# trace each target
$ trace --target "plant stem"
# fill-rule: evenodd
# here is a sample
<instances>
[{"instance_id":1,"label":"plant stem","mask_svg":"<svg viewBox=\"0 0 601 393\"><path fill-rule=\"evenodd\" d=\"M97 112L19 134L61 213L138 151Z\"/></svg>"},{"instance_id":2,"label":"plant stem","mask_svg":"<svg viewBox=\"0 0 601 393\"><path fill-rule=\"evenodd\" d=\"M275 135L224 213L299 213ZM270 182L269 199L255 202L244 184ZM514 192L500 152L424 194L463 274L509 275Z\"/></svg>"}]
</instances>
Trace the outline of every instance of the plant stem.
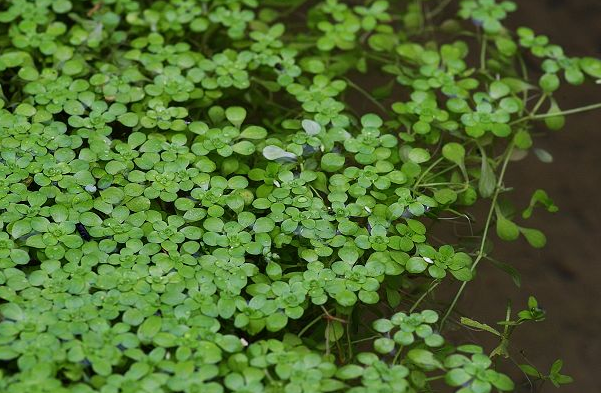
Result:
<instances>
[{"instance_id":1,"label":"plant stem","mask_svg":"<svg viewBox=\"0 0 601 393\"><path fill-rule=\"evenodd\" d=\"M266 369L264 369L264 373L269 381L273 382L274 381L272 376L270 374L268 370Z\"/></svg>"},{"instance_id":2,"label":"plant stem","mask_svg":"<svg viewBox=\"0 0 601 393\"><path fill-rule=\"evenodd\" d=\"M361 87L356 84L348 78L344 78L350 87L351 87L362 94L363 95L370 101L379 108L382 112L384 114L388 113L388 112L385 107L370 94Z\"/></svg>"},{"instance_id":3,"label":"plant stem","mask_svg":"<svg viewBox=\"0 0 601 393\"><path fill-rule=\"evenodd\" d=\"M441 170L427 179L424 180L429 180L436 177L436 176L440 176L450 171L452 171L459 166L455 164L450 166L449 166L444 169ZM464 168L460 168L463 174L466 179L466 183L468 182L467 174L464 172ZM464 184L466 184L465 183L461 183Z\"/></svg>"},{"instance_id":4,"label":"plant stem","mask_svg":"<svg viewBox=\"0 0 601 393\"><path fill-rule=\"evenodd\" d=\"M369 58L380 61L380 62L385 64L394 63L394 58L386 58L379 55L375 55L367 52L363 54Z\"/></svg>"},{"instance_id":5,"label":"plant stem","mask_svg":"<svg viewBox=\"0 0 601 393\"><path fill-rule=\"evenodd\" d=\"M582 107L572 109L550 114L540 114L532 116L532 119L541 119L558 116L577 114L578 113L600 109L601 109L601 102L596 104L590 105Z\"/></svg>"},{"instance_id":6,"label":"plant stem","mask_svg":"<svg viewBox=\"0 0 601 393\"><path fill-rule=\"evenodd\" d=\"M527 66L526 65L523 57L520 53L518 56L520 67L522 74L523 80L528 81L529 79ZM523 98L522 98L524 103L528 102L529 94L529 89L525 88L523 94ZM520 111L520 115L522 115L524 111L525 107Z\"/></svg>"},{"instance_id":7,"label":"plant stem","mask_svg":"<svg viewBox=\"0 0 601 393\"><path fill-rule=\"evenodd\" d=\"M413 189L417 189L417 188L420 183L429 172L445 158L441 157L435 161L423 172L422 173L413 186Z\"/></svg>"},{"instance_id":8,"label":"plant stem","mask_svg":"<svg viewBox=\"0 0 601 393\"><path fill-rule=\"evenodd\" d=\"M349 316L349 322L346 326L347 345L348 347L348 358L351 359L352 359L353 355L353 349L351 341L350 328L351 322L350 324L351 316Z\"/></svg>"},{"instance_id":9,"label":"plant stem","mask_svg":"<svg viewBox=\"0 0 601 393\"><path fill-rule=\"evenodd\" d=\"M397 352L394 357L392 363L392 365L395 365L397 362L399 357L402 352L403 348L403 346L400 346L397 351Z\"/></svg>"},{"instance_id":10,"label":"plant stem","mask_svg":"<svg viewBox=\"0 0 601 393\"><path fill-rule=\"evenodd\" d=\"M293 13L301 7L306 3L306 0L302 0L297 4L285 11L280 14L280 17L285 17Z\"/></svg>"},{"instance_id":11,"label":"plant stem","mask_svg":"<svg viewBox=\"0 0 601 393\"><path fill-rule=\"evenodd\" d=\"M412 313L418 306L428 294L432 292L440 283L442 281L436 280L434 280L426 292L423 293L420 297L409 310L409 313Z\"/></svg>"},{"instance_id":12,"label":"plant stem","mask_svg":"<svg viewBox=\"0 0 601 393\"><path fill-rule=\"evenodd\" d=\"M446 186L465 186L465 183L449 182L439 182L437 183L424 183L420 185L423 187L427 187Z\"/></svg>"},{"instance_id":13,"label":"plant stem","mask_svg":"<svg viewBox=\"0 0 601 393\"><path fill-rule=\"evenodd\" d=\"M471 268L472 273L484 256L484 251L487 237L488 237L490 226L495 209L497 200L502 188L503 181L514 146L512 141L505 152L501 171L495 188L484 229L483 235L477 255L473 265ZM465 288L468 282L464 281L459 289L441 321L440 330L442 330L447 319L455 307Z\"/></svg>"},{"instance_id":14,"label":"plant stem","mask_svg":"<svg viewBox=\"0 0 601 393\"><path fill-rule=\"evenodd\" d=\"M480 60L480 71L485 71L486 69L486 62L487 42L487 38L485 33L483 36L483 40L481 45Z\"/></svg>"},{"instance_id":15,"label":"plant stem","mask_svg":"<svg viewBox=\"0 0 601 393\"><path fill-rule=\"evenodd\" d=\"M426 381L432 381L441 379L445 377L445 375L441 375L437 376L426 378Z\"/></svg>"},{"instance_id":16,"label":"plant stem","mask_svg":"<svg viewBox=\"0 0 601 393\"><path fill-rule=\"evenodd\" d=\"M537 120L542 119L559 116L565 116L585 112L594 110L601 109L601 103L599 103L590 105L558 112L554 113L538 114L534 114L516 120L509 125L513 125L529 120Z\"/></svg>"},{"instance_id":17,"label":"plant stem","mask_svg":"<svg viewBox=\"0 0 601 393\"><path fill-rule=\"evenodd\" d=\"M330 323L328 319L328 321L325 330L325 337L326 357L329 356L330 352L330 344L329 335Z\"/></svg>"},{"instance_id":18,"label":"plant stem","mask_svg":"<svg viewBox=\"0 0 601 393\"><path fill-rule=\"evenodd\" d=\"M298 334L298 336L299 338L303 336L306 332L309 329L318 322L322 319L324 314L320 314L319 316L314 319L303 328Z\"/></svg>"},{"instance_id":19,"label":"plant stem","mask_svg":"<svg viewBox=\"0 0 601 393\"><path fill-rule=\"evenodd\" d=\"M367 341L371 341L375 339L381 337L378 335L374 335L376 336L367 337L365 338L352 341L350 342L353 344L355 344Z\"/></svg>"},{"instance_id":20,"label":"plant stem","mask_svg":"<svg viewBox=\"0 0 601 393\"><path fill-rule=\"evenodd\" d=\"M450 4L452 0L443 0L437 7L427 14L428 18L432 18L439 14L440 13Z\"/></svg>"},{"instance_id":21,"label":"plant stem","mask_svg":"<svg viewBox=\"0 0 601 393\"><path fill-rule=\"evenodd\" d=\"M534 107L531 113L531 116L535 116L533 115L536 114L548 96L547 94L543 94L537 102Z\"/></svg>"}]
</instances>

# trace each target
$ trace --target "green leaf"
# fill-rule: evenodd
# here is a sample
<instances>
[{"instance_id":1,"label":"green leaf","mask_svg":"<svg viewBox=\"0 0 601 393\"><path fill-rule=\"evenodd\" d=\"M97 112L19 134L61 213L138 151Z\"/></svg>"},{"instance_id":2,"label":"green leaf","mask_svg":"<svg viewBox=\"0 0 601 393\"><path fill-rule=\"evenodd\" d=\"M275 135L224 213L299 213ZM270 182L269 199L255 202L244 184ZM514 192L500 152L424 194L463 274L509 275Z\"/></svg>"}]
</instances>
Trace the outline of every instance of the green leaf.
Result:
<instances>
[{"instance_id":1,"label":"green leaf","mask_svg":"<svg viewBox=\"0 0 601 393\"><path fill-rule=\"evenodd\" d=\"M494 81L490 86L490 95L492 98L496 100L501 98L511 93L510 87L508 86L504 83L500 81Z\"/></svg>"},{"instance_id":2,"label":"green leaf","mask_svg":"<svg viewBox=\"0 0 601 393\"><path fill-rule=\"evenodd\" d=\"M480 177L478 187L479 192L482 197L487 198L492 196L496 188L496 177L488 161L487 157L484 154L481 161L481 166Z\"/></svg>"},{"instance_id":3,"label":"green leaf","mask_svg":"<svg viewBox=\"0 0 601 393\"><path fill-rule=\"evenodd\" d=\"M72 9L72 5L70 1L68 0L54 0L52 4L52 9L57 13L65 13L71 10Z\"/></svg>"},{"instance_id":4,"label":"green leaf","mask_svg":"<svg viewBox=\"0 0 601 393\"><path fill-rule=\"evenodd\" d=\"M124 113L120 115L119 115L118 119L120 123L121 123L127 127L133 128L137 125L139 120L138 116L134 113L128 112L130 113Z\"/></svg>"},{"instance_id":5,"label":"green leaf","mask_svg":"<svg viewBox=\"0 0 601 393\"><path fill-rule=\"evenodd\" d=\"M375 114L365 114L361 119L361 123L364 127L379 128L383 123L382 119L377 115Z\"/></svg>"},{"instance_id":6,"label":"green leaf","mask_svg":"<svg viewBox=\"0 0 601 393\"><path fill-rule=\"evenodd\" d=\"M137 326L141 324L144 320L144 316L143 315L139 310L135 309L128 309L123 313L123 317L122 318L123 322L131 326Z\"/></svg>"},{"instance_id":7,"label":"green leaf","mask_svg":"<svg viewBox=\"0 0 601 393\"><path fill-rule=\"evenodd\" d=\"M238 352L242 350L243 346L241 340L237 336L231 335L221 335L216 338L215 341L216 344L227 352L232 353Z\"/></svg>"},{"instance_id":8,"label":"green leaf","mask_svg":"<svg viewBox=\"0 0 601 393\"><path fill-rule=\"evenodd\" d=\"M345 380L350 379L354 379L359 377L363 374L364 370L363 367L357 366L359 365L350 364L348 365L342 366L342 367L338 369L336 373L336 377Z\"/></svg>"},{"instance_id":9,"label":"green leaf","mask_svg":"<svg viewBox=\"0 0 601 393\"><path fill-rule=\"evenodd\" d=\"M473 274L470 268L460 268L462 269L455 270L451 270L451 274L457 279L461 281L469 281L473 279Z\"/></svg>"},{"instance_id":10,"label":"green leaf","mask_svg":"<svg viewBox=\"0 0 601 393\"><path fill-rule=\"evenodd\" d=\"M247 156L252 154L255 150L255 146L252 142L246 141L240 141L232 146L233 151L241 155L243 155Z\"/></svg>"},{"instance_id":11,"label":"green leaf","mask_svg":"<svg viewBox=\"0 0 601 393\"><path fill-rule=\"evenodd\" d=\"M101 191L100 193L102 201L115 205L119 204L122 200L124 196L124 193L121 188L111 187Z\"/></svg>"},{"instance_id":12,"label":"green leaf","mask_svg":"<svg viewBox=\"0 0 601 393\"><path fill-rule=\"evenodd\" d=\"M497 217L496 228L497 234L502 240L511 241L515 240L519 237L520 229L516 224L506 218L501 214L497 211Z\"/></svg>"},{"instance_id":13,"label":"green leaf","mask_svg":"<svg viewBox=\"0 0 601 393\"><path fill-rule=\"evenodd\" d=\"M330 342L335 342L339 340L343 337L344 333L344 329L341 322L337 321L332 321L327 329L327 334Z\"/></svg>"},{"instance_id":14,"label":"green leaf","mask_svg":"<svg viewBox=\"0 0 601 393\"><path fill-rule=\"evenodd\" d=\"M535 248L543 248L546 244L546 236L540 231L535 229L527 228L520 227L519 230L526 239L531 246Z\"/></svg>"},{"instance_id":15,"label":"green leaf","mask_svg":"<svg viewBox=\"0 0 601 393\"><path fill-rule=\"evenodd\" d=\"M442 367L441 363L435 358L433 353L427 350L423 349L416 348L410 350L407 354L407 358L418 366L428 368L438 368Z\"/></svg>"},{"instance_id":16,"label":"green leaf","mask_svg":"<svg viewBox=\"0 0 601 393\"><path fill-rule=\"evenodd\" d=\"M11 360L19 357L20 353L11 348L7 346L0 346L0 360L6 361L10 361Z\"/></svg>"},{"instance_id":17,"label":"green leaf","mask_svg":"<svg viewBox=\"0 0 601 393\"><path fill-rule=\"evenodd\" d=\"M481 346L476 345L472 344L465 344L457 347L457 351L473 354L482 354L483 350Z\"/></svg>"},{"instance_id":18,"label":"green leaf","mask_svg":"<svg viewBox=\"0 0 601 393\"><path fill-rule=\"evenodd\" d=\"M442 151L443 156L448 160L460 166L464 166L465 148L461 145L455 142L451 142L444 145Z\"/></svg>"},{"instance_id":19,"label":"green leaf","mask_svg":"<svg viewBox=\"0 0 601 393\"><path fill-rule=\"evenodd\" d=\"M321 130L321 125L318 123L312 120L304 119L306 120L302 120L301 124L306 133L310 135L318 135Z\"/></svg>"},{"instance_id":20,"label":"green leaf","mask_svg":"<svg viewBox=\"0 0 601 393\"><path fill-rule=\"evenodd\" d=\"M534 151L535 154L540 161L544 163L552 163L553 161L553 156L547 151L543 149L539 148L535 148Z\"/></svg>"},{"instance_id":21,"label":"green leaf","mask_svg":"<svg viewBox=\"0 0 601 393\"><path fill-rule=\"evenodd\" d=\"M386 319L379 319L375 321L374 321L372 325L375 330L381 333L387 333L392 330L394 326L390 320Z\"/></svg>"},{"instance_id":22,"label":"green leaf","mask_svg":"<svg viewBox=\"0 0 601 393\"><path fill-rule=\"evenodd\" d=\"M521 287L521 276L518 270L510 264L492 259L489 258L490 261L494 266L508 274L512 279L514 283L518 288Z\"/></svg>"},{"instance_id":23,"label":"green leaf","mask_svg":"<svg viewBox=\"0 0 601 393\"><path fill-rule=\"evenodd\" d=\"M556 374L560 372L563 366L563 362L561 359L557 359L552 365L550 369L550 375L552 374Z\"/></svg>"},{"instance_id":24,"label":"green leaf","mask_svg":"<svg viewBox=\"0 0 601 393\"><path fill-rule=\"evenodd\" d=\"M444 189L440 189L435 191L434 195L434 199L439 203L443 205L454 203L457 199L457 193L451 189L446 188Z\"/></svg>"},{"instance_id":25,"label":"green leaf","mask_svg":"<svg viewBox=\"0 0 601 393\"><path fill-rule=\"evenodd\" d=\"M92 369L98 374L105 377L111 375L112 371L112 367L110 363L107 359L97 358L93 358L91 361Z\"/></svg>"},{"instance_id":26,"label":"green leaf","mask_svg":"<svg viewBox=\"0 0 601 393\"><path fill-rule=\"evenodd\" d=\"M393 351L395 347L395 343L394 340L387 338L379 338L374 341L374 349L378 352L382 354L387 354Z\"/></svg>"},{"instance_id":27,"label":"green leaf","mask_svg":"<svg viewBox=\"0 0 601 393\"><path fill-rule=\"evenodd\" d=\"M27 117L30 117L35 115L37 111L36 108L31 105L27 103L21 103L19 104L18 104L14 111L15 114Z\"/></svg>"},{"instance_id":28,"label":"green leaf","mask_svg":"<svg viewBox=\"0 0 601 393\"><path fill-rule=\"evenodd\" d=\"M412 257L407 261L406 266L406 270L410 273L416 274L421 273L426 270L428 264L423 258L419 257Z\"/></svg>"},{"instance_id":29,"label":"green leaf","mask_svg":"<svg viewBox=\"0 0 601 393\"><path fill-rule=\"evenodd\" d=\"M220 218L214 217L209 217L203 222L203 226L207 231L216 232L221 232L223 228L224 224L222 220Z\"/></svg>"},{"instance_id":30,"label":"green leaf","mask_svg":"<svg viewBox=\"0 0 601 393\"><path fill-rule=\"evenodd\" d=\"M408 156L410 160L418 164L430 160L430 153L426 150L422 148L414 148L409 151L409 152Z\"/></svg>"},{"instance_id":31,"label":"green leaf","mask_svg":"<svg viewBox=\"0 0 601 393\"><path fill-rule=\"evenodd\" d=\"M354 247L350 246L346 246L341 248L338 250L338 256L344 261L350 264L354 264L358 259L359 258L359 254L358 250Z\"/></svg>"},{"instance_id":32,"label":"green leaf","mask_svg":"<svg viewBox=\"0 0 601 393\"><path fill-rule=\"evenodd\" d=\"M18 76L22 79L29 81L34 81L38 79L39 75L39 74L36 68L32 67L23 67L18 71Z\"/></svg>"},{"instance_id":33,"label":"green leaf","mask_svg":"<svg viewBox=\"0 0 601 393\"><path fill-rule=\"evenodd\" d=\"M450 386L456 387L463 385L467 382L473 378L467 372L461 368L456 368L458 369L453 369L449 371L445 374L445 382Z\"/></svg>"},{"instance_id":34,"label":"green leaf","mask_svg":"<svg viewBox=\"0 0 601 393\"><path fill-rule=\"evenodd\" d=\"M357 297L354 292L347 290L349 289L345 289L337 293L335 297L339 304L346 307L349 307L355 304L357 300Z\"/></svg>"},{"instance_id":35,"label":"green leaf","mask_svg":"<svg viewBox=\"0 0 601 393\"><path fill-rule=\"evenodd\" d=\"M542 376L542 374L535 368L531 366L526 364L521 364L523 365L519 365L520 369L526 374L530 376L532 376L536 378L541 378Z\"/></svg>"},{"instance_id":36,"label":"green leaf","mask_svg":"<svg viewBox=\"0 0 601 393\"><path fill-rule=\"evenodd\" d=\"M542 89L545 93L549 94L555 91L559 88L560 84L560 81L558 76L554 74L547 73L542 76L539 81L539 84Z\"/></svg>"},{"instance_id":37,"label":"green leaf","mask_svg":"<svg viewBox=\"0 0 601 393\"><path fill-rule=\"evenodd\" d=\"M346 386L347 385L340 381L333 379L322 379L320 384L320 388L319 388L321 392L329 392L340 391L346 387Z\"/></svg>"},{"instance_id":38,"label":"green leaf","mask_svg":"<svg viewBox=\"0 0 601 393\"><path fill-rule=\"evenodd\" d=\"M246 117L247 113L245 109L241 107L230 107L225 110L226 119L227 118L230 123L239 128L244 121Z\"/></svg>"},{"instance_id":39,"label":"green leaf","mask_svg":"<svg viewBox=\"0 0 601 393\"><path fill-rule=\"evenodd\" d=\"M273 220L271 218L267 217L259 217L255 222L254 227L253 225L253 230L258 233L265 233L270 232L275 228L275 224Z\"/></svg>"},{"instance_id":40,"label":"green leaf","mask_svg":"<svg viewBox=\"0 0 601 393\"><path fill-rule=\"evenodd\" d=\"M269 145L263 149L263 153L264 157L268 160L275 160L284 158L294 160L296 160L297 156L295 154L288 152L277 146Z\"/></svg>"},{"instance_id":41,"label":"green leaf","mask_svg":"<svg viewBox=\"0 0 601 393\"><path fill-rule=\"evenodd\" d=\"M502 391L514 391L515 387L515 386L512 380L507 376L499 373L497 376L497 378L492 380L491 382L493 386Z\"/></svg>"},{"instance_id":42,"label":"green leaf","mask_svg":"<svg viewBox=\"0 0 601 393\"><path fill-rule=\"evenodd\" d=\"M31 232L32 228L29 220L21 220L16 222L12 225L11 233L12 237L16 239Z\"/></svg>"},{"instance_id":43,"label":"green leaf","mask_svg":"<svg viewBox=\"0 0 601 393\"><path fill-rule=\"evenodd\" d=\"M110 174L114 175L122 172L127 168L125 164L121 162L117 161L109 161L105 166L105 171L109 174Z\"/></svg>"},{"instance_id":44,"label":"green leaf","mask_svg":"<svg viewBox=\"0 0 601 393\"><path fill-rule=\"evenodd\" d=\"M539 189L534 192L531 198L529 206L522 212L522 216L525 220L531 217L535 207L540 204L549 212L554 213L558 211L559 209L548 195L544 190Z\"/></svg>"},{"instance_id":45,"label":"green leaf","mask_svg":"<svg viewBox=\"0 0 601 393\"><path fill-rule=\"evenodd\" d=\"M326 153L321 159L321 167L324 171L329 172L335 172L339 170L344 167L345 161L345 157L337 153Z\"/></svg>"},{"instance_id":46,"label":"green leaf","mask_svg":"<svg viewBox=\"0 0 601 393\"><path fill-rule=\"evenodd\" d=\"M529 132L525 130L520 130L515 134L514 139L516 146L519 149L525 150L528 149L533 145L532 139Z\"/></svg>"},{"instance_id":47,"label":"green leaf","mask_svg":"<svg viewBox=\"0 0 601 393\"><path fill-rule=\"evenodd\" d=\"M509 38L505 37L496 37L495 42L497 49L505 56L509 57L514 56L518 49L517 45L514 41Z\"/></svg>"},{"instance_id":48,"label":"green leaf","mask_svg":"<svg viewBox=\"0 0 601 393\"><path fill-rule=\"evenodd\" d=\"M273 332L279 331L285 327L288 321L288 317L284 314L280 312L269 315L266 320L266 327L268 331Z\"/></svg>"},{"instance_id":49,"label":"green leaf","mask_svg":"<svg viewBox=\"0 0 601 393\"><path fill-rule=\"evenodd\" d=\"M152 316L149 317L139 326L137 334L141 341L149 341L161 331L162 323L162 319L158 316Z\"/></svg>"},{"instance_id":50,"label":"green leaf","mask_svg":"<svg viewBox=\"0 0 601 393\"><path fill-rule=\"evenodd\" d=\"M460 321L463 325L477 329L486 331L495 335L501 337L501 333L487 324L481 323L466 317L461 317Z\"/></svg>"},{"instance_id":51,"label":"green leaf","mask_svg":"<svg viewBox=\"0 0 601 393\"><path fill-rule=\"evenodd\" d=\"M580 60L580 66L582 70L590 76L594 78L601 79L601 60L596 58L589 57L585 57Z\"/></svg>"},{"instance_id":52,"label":"green leaf","mask_svg":"<svg viewBox=\"0 0 601 393\"><path fill-rule=\"evenodd\" d=\"M11 250L10 251L10 257L12 261L18 265L25 265L29 263L30 259L29 255L25 250L17 249L13 249Z\"/></svg>"},{"instance_id":53,"label":"green leaf","mask_svg":"<svg viewBox=\"0 0 601 393\"><path fill-rule=\"evenodd\" d=\"M247 126L240 134L240 138L251 139L258 139L256 140L264 139L267 135L267 129L266 131L263 127L255 126Z\"/></svg>"}]
</instances>

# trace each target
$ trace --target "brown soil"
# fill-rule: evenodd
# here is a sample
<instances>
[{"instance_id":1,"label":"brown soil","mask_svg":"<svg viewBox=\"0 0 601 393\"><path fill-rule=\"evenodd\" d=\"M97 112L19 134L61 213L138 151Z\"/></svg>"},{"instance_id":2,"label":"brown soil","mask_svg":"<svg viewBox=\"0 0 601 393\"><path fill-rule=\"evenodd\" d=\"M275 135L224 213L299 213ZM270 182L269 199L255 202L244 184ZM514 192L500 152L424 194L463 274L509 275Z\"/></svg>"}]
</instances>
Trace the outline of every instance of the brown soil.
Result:
<instances>
[{"instance_id":1,"label":"brown soil","mask_svg":"<svg viewBox=\"0 0 601 393\"><path fill-rule=\"evenodd\" d=\"M565 361L564 371L575 378L575 382L559 391L589 393L601 391L601 292L601 209L598 202L601 191L601 111L569 117L565 130L552 133L536 141L537 146L552 152L555 162L546 165L531 157L509 168L508 185L516 187L513 198L525 205L533 191L539 188L545 189L560 208L559 213L551 214L539 210L527 223L532 227L543 229L548 239L547 248L536 251L521 241L509 244L496 241L495 257L518 268L522 275L522 288L518 291L508 276L491 265L483 263L479 269L479 278L469 285L459 308L492 324L504 318L504 305L507 299L512 299L515 309L524 305L529 294L535 295L547 312L547 321L520 327L513 340L512 353L516 361L524 363L520 350L540 369L547 370L555 359L561 358ZM527 25L564 47L570 55L601 57L601 0L517 0L520 10L511 17L512 26ZM574 88L559 97L561 107L567 109L601 101L601 85ZM487 343L486 333L474 333L473 337ZM530 392L532 388L526 383L517 391ZM543 392L556 390L551 384L542 387ZM512 373L516 380L524 380L519 371Z\"/></svg>"}]
</instances>

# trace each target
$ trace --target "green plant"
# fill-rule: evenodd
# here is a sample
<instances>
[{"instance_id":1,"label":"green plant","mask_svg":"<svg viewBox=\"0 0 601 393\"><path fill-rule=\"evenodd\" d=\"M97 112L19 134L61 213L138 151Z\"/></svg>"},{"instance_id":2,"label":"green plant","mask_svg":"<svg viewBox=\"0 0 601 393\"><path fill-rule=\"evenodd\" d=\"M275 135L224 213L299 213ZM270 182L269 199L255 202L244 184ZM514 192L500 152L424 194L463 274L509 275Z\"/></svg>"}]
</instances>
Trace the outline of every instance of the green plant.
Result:
<instances>
[{"instance_id":1,"label":"green plant","mask_svg":"<svg viewBox=\"0 0 601 393\"><path fill-rule=\"evenodd\" d=\"M494 369L499 358L511 356L509 339L518 325L545 317L535 300L513 320L509 309L502 331L465 317L462 324L498 336L501 345L488 354L478 345L449 342L445 329L464 290L490 255L493 227L501 239L511 241L522 235L533 247L544 247L544 234L523 224L537 207L558 210L544 190L536 191L520 219L506 197L510 190L504 179L509 165L533 149L545 161L550 153L535 148L534 129L541 123L551 130L562 129L566 115L601 108L601 103L562 111L554 97L561 84L601 80L601 60L566 56L562 49L525 27L514 32L502 24L516 4L491 0L432 1L422 0L345 2L341 1L171 0L144 2L137 0L17 0L0 4L0 391L9 393L258 392L431 392L439 382L460 393L515 390L512 380ZM442 225L448 219L472 219L469 207L480 201L490 206L477 235L443 242L431 235L431 224ZM425 304L443 280L460 282L456 297L443 306ZM526 375L558 385L569 382L557 361L546 376L530 365L520 366ZM372 106L372 113L357 113L356 94ZM541 69L533 71L526 66L526 56L540 60ZM374 87L370 74L383 73L388 79Z\"/></svg>"}]
</instances>

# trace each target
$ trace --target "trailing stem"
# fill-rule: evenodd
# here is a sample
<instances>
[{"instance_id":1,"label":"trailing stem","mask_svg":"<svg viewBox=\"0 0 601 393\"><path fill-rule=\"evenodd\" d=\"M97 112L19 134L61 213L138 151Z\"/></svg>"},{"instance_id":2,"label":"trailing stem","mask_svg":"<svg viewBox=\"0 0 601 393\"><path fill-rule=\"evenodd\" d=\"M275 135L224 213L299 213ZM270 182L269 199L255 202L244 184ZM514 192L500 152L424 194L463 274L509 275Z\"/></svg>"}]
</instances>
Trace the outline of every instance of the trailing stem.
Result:
<instances>
[{"instance_id":1,"label":"trailing stem","mask_svg":"<svg viewBox=\"0 0 601 393\"><path fill-rule=\"evenodd\" d=\"M471 268L472 272L476 269L479 263L485 255L485 247L498 197L503 187L503 180L514 148L514 144L512 141L506 149L504 155L501 172L500 173L491 202L483 234L475 261ZM445 313L441 321L440 330L442 330L446 321L456 306L456 305L467 285L467 281L463 281L450 306Z\"/></svg>"}]
</instances>

